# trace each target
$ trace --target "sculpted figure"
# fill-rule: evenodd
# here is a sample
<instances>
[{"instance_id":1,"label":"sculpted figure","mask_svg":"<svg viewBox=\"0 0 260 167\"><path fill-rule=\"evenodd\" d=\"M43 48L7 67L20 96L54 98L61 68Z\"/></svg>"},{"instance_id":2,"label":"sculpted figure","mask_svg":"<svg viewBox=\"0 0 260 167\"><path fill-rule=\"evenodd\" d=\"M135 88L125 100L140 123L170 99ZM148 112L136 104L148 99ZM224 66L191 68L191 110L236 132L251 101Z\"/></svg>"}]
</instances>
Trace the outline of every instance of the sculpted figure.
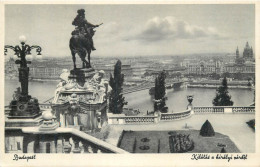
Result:
<instances>
[{"instance_id":1,"label":"sculpted figure","mask_svg":"<svg viewBox=\"0 0 260 167\"><path fill-rule=\"evenodd\" d=\"M96 50L94 46L94 43L92 37L94 36L94 32L96 32L92 29L99 26L100 25L95 25L89 22L85 19L85 10L83 9L79 9L77 12L78 14L75 18L72 23L72 25L76 26L75 30L72 33L72 35L76 35L77 34L87 36L85 37L89 38L91 44L92 50Z\"/></svg>"},{"instance_id":2,"label":"sculpted figure","mask_svg":"<svg viewBox=\"0 0 260 167\"><path fill-rule=\"evenodd\" d=\"M79 56L82 61L82 68L91 68L90 57L92 50L96 50L94 46L93 40L92 37L93 37L95 33L94 28L98 27L100 25L94 25L89 22L85 19L85 10L83 9L77 10L78 14L74 20L73 19L72 25L75 25L76 27L74 31L72 32L72 36L70 39L69 47L70 47L71 52L74 65L74 69L76 69L76 54ZM88 56L88 61L86 60L86 56Z\"/></svg>"},{"instance_id":3,"label":"sculpted figure","mask_svg":"<svg viewBox=\"0 0 260 167\"><path fill-rule=\"evenodd\" d=\"M20 94L21 94L21 90L19 86L15 92L14 92L13 96L13 100L19 100Z\"/></svg>"},{"instance_id":4,"label":"sculpted figure","mask_svg":"<svg viewBox=\"0 0 260 167\"><path fill-rule=\"evenodd\" d=\"M63 69L62 72L62 74L60 76L61 81L65 81L67 83L69 81L68 78L70 74L68 70L67 69Z\"/></svg>"}]
</instances>

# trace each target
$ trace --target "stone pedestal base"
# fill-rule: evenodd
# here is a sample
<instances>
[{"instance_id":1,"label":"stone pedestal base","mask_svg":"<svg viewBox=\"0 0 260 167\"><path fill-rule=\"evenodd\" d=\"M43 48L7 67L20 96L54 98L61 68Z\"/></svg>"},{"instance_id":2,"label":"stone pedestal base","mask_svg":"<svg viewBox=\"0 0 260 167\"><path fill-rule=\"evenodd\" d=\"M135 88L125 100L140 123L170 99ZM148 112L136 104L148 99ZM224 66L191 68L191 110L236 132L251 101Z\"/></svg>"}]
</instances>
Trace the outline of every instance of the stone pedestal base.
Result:
<instances>
[{"instance_id":1,"label":"stone pedestal base","mask_svg":"<svg viewBox=\"0 0 260 167\"><path fill-rule=\"evenodd\" d=\"M84 69L74 69L70 71L70 74L69 79L75 80L80 86L83 86L86 80L91 79L95 74L95 70L92 68L86 68Z\"/></svg>"},{"instance_id":2,"label":"stone pedestal base","mask_svg":"<svg viewBox=\"0 0 260 167\"><path fill-rule=\"evenodd\" d=\"M26 98L21 96L18 100L12 100L10 104L10 112L8 116L9 119L19 119L34 118L42 114L41 113L39 106L38 100L35 98L31 98L31 96L26 97ZM22 99L26 99L27 100L22 100Z\"/></svg>"}]
</instances>

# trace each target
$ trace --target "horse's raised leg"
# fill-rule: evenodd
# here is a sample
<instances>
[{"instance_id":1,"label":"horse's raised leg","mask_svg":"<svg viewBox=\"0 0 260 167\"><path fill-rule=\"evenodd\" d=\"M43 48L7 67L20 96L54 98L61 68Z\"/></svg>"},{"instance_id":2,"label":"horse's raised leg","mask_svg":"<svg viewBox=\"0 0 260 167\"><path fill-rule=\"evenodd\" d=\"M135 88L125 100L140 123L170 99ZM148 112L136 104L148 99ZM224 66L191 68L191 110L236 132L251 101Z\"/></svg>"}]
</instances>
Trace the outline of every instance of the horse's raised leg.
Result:
<instances>
[{"instance_id":1,"label":"horse's raised leg","mask_svg":"<svg viewBox=\"0 0 260 167\"><path fill-rule=\"evenodd\" d=\"M76 59L75 54L72 50L71 52L74 65L74 69L76 69Z\"/></svg>"}]
</instances>

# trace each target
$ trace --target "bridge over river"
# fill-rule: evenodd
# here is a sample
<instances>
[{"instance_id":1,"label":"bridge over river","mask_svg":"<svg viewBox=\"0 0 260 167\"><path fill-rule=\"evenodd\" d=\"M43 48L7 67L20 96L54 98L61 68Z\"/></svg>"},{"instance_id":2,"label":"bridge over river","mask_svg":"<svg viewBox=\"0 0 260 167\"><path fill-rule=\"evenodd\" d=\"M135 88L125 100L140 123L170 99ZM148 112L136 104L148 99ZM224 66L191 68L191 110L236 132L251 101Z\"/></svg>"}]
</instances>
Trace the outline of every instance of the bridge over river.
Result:
<instances>
[{"instance_id":1,"label":"bridge over river","mask_svg":"<svg viewBox=\"0 0 260 167\"><path fill-rule=\"evenodd\" d=\"M123 90L123 94L127 94L143 90L148 89L154 88L154 82L146 81L145 81L140 84L136 86L128 87L124 87ZM182 81L178 82L174 82L170 83L171 82L166 83L166 89L176 88L180 87L183 83ZM51 98L43 102L44 103L48 103L52 101L53 99L53 97L51 97Z\"/></svg>"},{"instance_id":2,"label":"bridge over river","mask_svg":"<svg viewBox=\"0 0 260 167\"><path fill-rule=\"evenodd\" d=\"M151 89L154 88L155 83L153 82L147 81L145 81L139 85L127 88L124 88L123 90L123 94L126 94L135 92L147 89ZM180 87L183 83L183 81L177 81L173 82L167 82L165 86L166 86L166 89L176 88L180 88Z\"/></svg>"}]
</instances>

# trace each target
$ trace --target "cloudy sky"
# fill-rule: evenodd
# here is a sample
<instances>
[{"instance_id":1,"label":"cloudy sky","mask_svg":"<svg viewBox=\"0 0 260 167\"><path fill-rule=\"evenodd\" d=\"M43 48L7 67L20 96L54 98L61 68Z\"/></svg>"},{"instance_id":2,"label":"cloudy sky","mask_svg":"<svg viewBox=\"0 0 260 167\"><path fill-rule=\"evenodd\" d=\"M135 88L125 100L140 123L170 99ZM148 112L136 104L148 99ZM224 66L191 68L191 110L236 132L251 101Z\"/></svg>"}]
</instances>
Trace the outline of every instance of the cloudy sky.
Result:
<instances>
[{"instance_id":1,"label":"cloudy sky","mask_svg":"<svg viewBox=\"0 0 260 167\"><path fill-rule=\"evenodd\" d=\"M97 30L94 40L97 49L93 54L100 56L128 56L151 55L177 55L199 53L221 53L226 52L233 53L238 45L241 52L247 40L254 48L255 21L255 9L254 5L87 5L6 5L5 12L5 44L15 45L18 41L19 35L26 35L28 44L37 44L43 47L43 54L50 56L70 56L69 44L69 40L71 36L71 32L75 28L71 23L77 14L77 10L81 8L85 9L87 20L94 24L104 23Z\"/></svg>"}]
</instances>

